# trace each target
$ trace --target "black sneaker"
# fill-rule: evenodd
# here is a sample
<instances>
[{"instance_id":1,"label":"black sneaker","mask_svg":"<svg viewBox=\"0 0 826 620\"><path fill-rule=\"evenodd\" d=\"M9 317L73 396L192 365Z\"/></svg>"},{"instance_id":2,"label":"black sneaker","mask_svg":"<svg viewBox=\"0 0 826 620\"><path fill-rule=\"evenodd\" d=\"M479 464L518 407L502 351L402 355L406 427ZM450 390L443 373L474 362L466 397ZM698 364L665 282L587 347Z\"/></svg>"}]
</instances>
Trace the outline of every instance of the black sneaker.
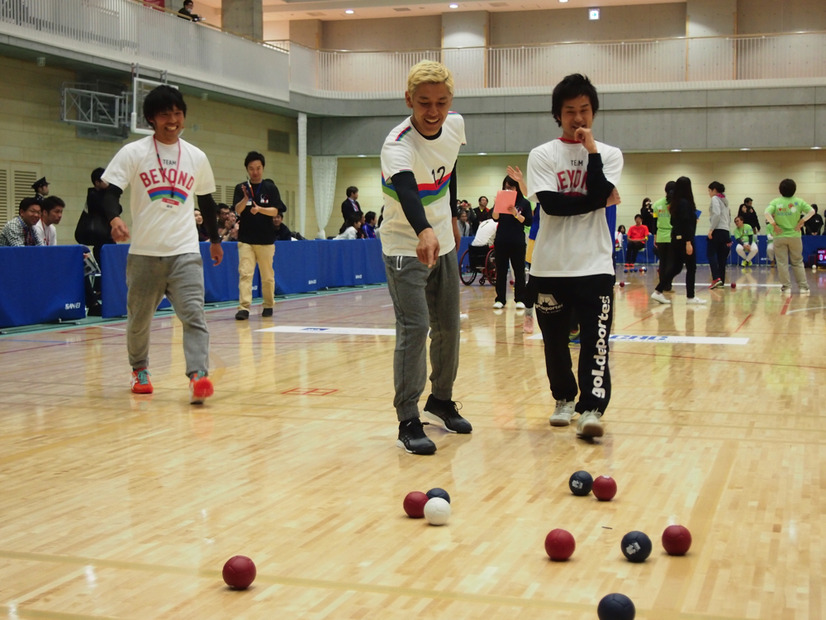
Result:
<instances>
[{"instance_id":1,"label":"black sneaker","mask_svg":"<svg viewBox=\"0 0 826 620\"><path fill-rule=\"evenodd\" d=\"M419 418L414 418L400 422L397 445L405 449L407 453L422 455L430 455L436 452L436 445L428 438L424 432L422 423Z\"/></svg>"},{"instance_id":2,"label":"black sneaker","mask_svg":"<svg viewBox=\"0 0 826 620\"><path fill-rule=\"evenodd\" d=\"M261 316L264 318L269 318L273 316L273 308L269 307L271 308L263 308Z\"/></svg>"},{"instance_id":3,"label":"black sneaker","mask_svg":"<svg viewBox=\"0 0 826 620\"><path fill-rule=\"evenodd\" d=\"M247 310L242 309L237 311L235 315L235 319L241 321L249 319L249 311Z\"/></svg>"},{"instance_id":4,"label":"black sneaker","mask_svg":"<svg viewBox=\"0 0 826 620\"><path fill-rule=\"evenodd\" d=\"M468 434L472 432L472 425L458 413L459 407L456 402L449 400L441 400L436 398L431 394L428 398L423 412L432 419L441 422L449 432L464 434Z\"/></svg>"}]
</instances>

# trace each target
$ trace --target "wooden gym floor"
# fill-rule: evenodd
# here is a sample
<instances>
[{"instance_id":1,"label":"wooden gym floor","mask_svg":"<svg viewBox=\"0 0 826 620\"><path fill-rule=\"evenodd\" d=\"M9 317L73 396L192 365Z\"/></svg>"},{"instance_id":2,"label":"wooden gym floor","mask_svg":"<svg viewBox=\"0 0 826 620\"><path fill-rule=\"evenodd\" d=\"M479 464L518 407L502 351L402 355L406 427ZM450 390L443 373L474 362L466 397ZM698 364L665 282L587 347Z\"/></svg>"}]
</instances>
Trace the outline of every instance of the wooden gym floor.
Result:
<instances>
[{"instance_id":1,"label":"wooden gym floor","mask_svg":"<svg viewBox=\"0 0 826 620\"><path fill-rule=\"evenodd\" d=\"M433 457L410 456L395 446L392 373L393 310L385 287L278 300L274 320L262 319L257 305L249 322L237 322L230 307L208 311L215 396L204 407L189 406L179 323L170 313L157 316L152 332L152 397L130 394L123 321L0 336L0 498L0 617L41 619L510 618L594 619L599 598L615 591L634 599L639 620L817 619L826 617L826 532L826 443L825 272L806 272L813 294L782 296L773 270L728 268L738 288L712 291L697 287L707 307L686 308L683 286L676 285L671 308L651 301L654 273L620 274L612 342L613 401L605 418L607 436L590 444L576 438L574 427L552 430L547 421L552 408L540 338L524 336L513 303L494 313L492 286L462 287L462 355L455 395L475 430L471 436L448 435L432 425L425 428L439 448ZM440 486L451 492L453 515L443 528L406 518L401 507L405 493ZM611 503L569 494L567 478L579 469L615 477L620 491ZM249 555L258 566L258 578L247 592L229 591L220 579L223 562L235 554ZM577 549L568 563L549 562L543 540L552 528L566 528L576 537ZM655 549L645 564L630 564L620 553L620 538L633 529L649 534ZM693 546L686 557L665 556L659 541L664 527L680 522L692 531ZM697 282L708 282L708 269L700 267ZM326 329L260 331L270 327Z\"/></svg>"}]
</instances>

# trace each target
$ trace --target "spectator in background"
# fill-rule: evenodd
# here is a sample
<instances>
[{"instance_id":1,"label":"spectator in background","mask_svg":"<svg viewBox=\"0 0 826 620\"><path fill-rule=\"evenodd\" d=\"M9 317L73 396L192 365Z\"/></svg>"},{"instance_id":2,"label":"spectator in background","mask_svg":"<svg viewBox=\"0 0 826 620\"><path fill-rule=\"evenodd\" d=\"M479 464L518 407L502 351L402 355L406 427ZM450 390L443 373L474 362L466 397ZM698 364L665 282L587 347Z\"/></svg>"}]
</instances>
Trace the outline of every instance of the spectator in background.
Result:
<instances>
[{"instance_id":1,"label":"spectator in background","mask_svg":"<svg viewBox=\"0 0 826 620\"><path fill-rule=\"evenodd\" d=\"M280 211L273 216L273 220L275 232L275 241L289 241L293 239L293 234L283 221L283 216Z\"/></svg>"},{"instance_id":2,"label":"spectator in background","mask_svg":"<svg viewBox=\"0 0 826 620\"><path fill-rule=\"evenodd\" d=\"M204 19L199 15L193 13L194 4L193 0L184 0L182 8L178 12L179 17L190 20L194 22L202 21Z\"/></svg>"},{"instance_id":3,"label":"spectator in background","mask_svg":"<svg viewBox=\"0 0 826 620\"><path fill-rule=\"evenodd\" d=\"M351 226L352 220L351 216L355 214L362 214L362 213L358 199L358 188L354 186L351 186L346 189L347 197L341 204L341 212L343 220L339 233L343 233L348 226Z\"/></svg>"},{"instance_id":4,"label":"spectator in background","mask_svg":"<svg viewBox=\"0 0 826 620\"><path fill-rule=\"evenodd\" d=\"M725 187L721 182L713 181L708 186L708 194L710 198L710 208L709 212L710 224L708 235L707 256L711 272L712 282L708 288L712 289L724 287L726 280L726 264L731 244L730 228L731 218L728 201L725 195Z\"/></svg>"},{"instance_id":5,"label":"spectator in background","mask_svg":"<svg viewBox=\"0 0 826 620\"><path fill-rule=\"evenodd\" d=\"M202 212L197 207L194 211L194 216L196 227L198 231L199 242L209 241L209 234L204 224Z\"/></svg>"},{"instance_id":6,"label":"spectator in background","mask_svg":"<svg viewBox=\"0 0 826 620\"><path fill-rule=\"evenodd\" d=\"M219 229L219 235L222 241L237 242L239 229L237 213L228 210L222 226Z\"/></svg>"},{"instance_id":7,"label":"spectator in background","mask_svg":"<svg viewBox=\"0 0 826 620\"><path fill-rule=\"evenodd\" d=\"M349 215L349 219L347 225L343 231L333 239L338 240L360 239L367 238L362 228L364 221L364 215L360 213L353 213Z\"/></svg>"},{"instance_id":8,"label":"spectator in background","mask_svg":"<svg viewBox=\"0 0 826 620\"><path fill-rule=\"evenodd\" d=\"M815 213L806 221L804 230L806 235L820 235L824 223L823 218L818 214L818 205L814 203L810 205Z\"/></svg>"},{"instance_id":9,"label":"spectator in background","mask_svg":"<svg viewBox=\"0 0 826 620\"><path fill-rule=\"evenodd\" d=\"M263 304L262 317L267 318L273 315L275 284L273 259L275 250L275 226L273 218L277 213L283 215L287 208L281 200L279 190L272 180L263 178L265 162L264 154L254 151L247 153L244 163L249 180L236 185L233 198L234 208L240 219L237 238L238 242L239 272L239 308L235 316L236 320L245 320L249 318L249 311L252 300L252 281L257 263L261 281Z\"/></svg>"},{"instance_id":10,"label":"spectator in background","mask_svg":"<svg viewBox=\"0 0 826 620\"><path fill-rule=\"evenodd\" d=\"M231 211L230 207L224 203L218 203L217 216L217 222L219 230L226 228L227 224L227 219L229 218Z\"/></svg>"},{"instance_id":11,"label":"spectator in background","mask_svg":"<svg viewBox=\"0 0 826 620\"><path fill-rule=\"evenodd\" d=\"M104 244L114 244L115 242L111 234L111 229L104 212L103 202L108 184L101 179L105 171L101 166L92 171L91 176L92 187L87 189L86 208L90 218L97 221L100 225L94 227L94 230L100 231L91 241L93 243L87 244L92 246L94 257L98 264L102 266L101 257L101 249Z\"/></svg>"},{"instance_id":12,"label":"spectator in background","mask_svg":"<svg viewBox=\"0 0 826 620\"><path fill-rule=\"evenodd\" d=\"M642 224L648 228L649 234L653 235L656 234L657 228L657 216L653 209L652 201L649 197L645 197L642 202L640 214L642 217Z\"/></svg>"},{"instance_id":13,"label":"spectator in background","mask_svg":"<svg viewBox=\"0 0 826 620\"><path fill-rule=\"evenodd\" d=\"M744 223L743 218L739 215L734 218L735 227L732 233L737 244L735 248L736 253L743 261L743 266L748 267L752 265L754 257L758 254L757 240L752 227L748 224Z\"/></svg>"},{"instance_id":14,"label":"spectator in background","mask_svg":"<svg viewBox=\"0 0 826 620\"><path fill-rule=\"evenodd\" d=\"M636 262L639 251L646 247L648 237L650 232L647 226L643 224L643 218L641 214L635 215L635 225L630 227L627 236L627 249L626 268L633 268Z\"/></svg>"},{"instance_id":15,"label":"spectator in background","mask_svg":"<svg viewBox=\"0 0 826 620\"><path fill-rule=\"evenodd\" d=\"M365 238L376 238L376 232L375 234L376 224L376 213L373 211L368 211L364 217L364 222L362 226L362 230L365 234Z\"/></svg>"},{"instance_id":16,"label":"spectator in background","mask_svg":"<svg viewBox=\"0 0 826 620\"><path fill-rule=\"evenodd\" d=\"M34 198L37 200L38 204L43 204L42 203L45 198L49 193L49 184L44 176L33 183L31 187L35 192Z\"/></svg>"},{"instance_id":17,"label":"spectator in background","mask_svg":"<svg viewBox=\"0 0 826 620\"><path fill-rule=\"evenodd\" d=\"M778 185L781 196L771 201L765 212L766 219L774 232L774 249L778 278L781 283L781 293L786 294L790 291L789 263L790 263L801 294L806 296L810 292L806 278L802 255L802 241L800 232L806 221L815 214L811 206L801 199L796 197L796 182L791 179L785 179Z\"/></svg>"},{"instance_id":18,"label":"spectator in background","mask_svg":"<svg viewBox=\"0 0 826 620\"><path fill-rule=\"evenodd\" d=\"M41 205L41 218L35 225L35 232L42 245L52 246L57 244L56 225L61 222L66 203L60 198L55 196L46 197Z\"/></svg>"},{"instance_id":19,"label":"spectator in background","mask_svg":"<svg viewBox=\"0 0 826 620\"><path fill-rule=\"evenodd\" d=\"M491 211L488 207L488 198L485 196L480 196L478 200L478 206L469 212L469 219L472 227L471 234L475 236L479 226L482 222L491 219L492 216Z\"/></svg>"},{"instance_id":20,"label":"spectator in background","mask_svg":"<svg viewBox=\"0 0 826 620\"><path fill-rule=\"evenodd\" d=\"M511 169L518 179L509 175L504 178L501 189L516 192L515 203L507 212L498 213L495 208L492 213L492 219L498 222L494 243L497 279L495 284L496 294L493 308L500 309L506 304L506 298L508 279L508 264L512 267L514 282L514 300L516 309L525 309L528 301L525 288L525 267L526 245L525 226L530 226L532 222L531 204L525 198L520 187L522 176L521 170L517 167Z\"/></svg>"},{"instance_id":21,"label":"spectator in background","mask_svg":"<svg viewBox=\"0 0 826 620\"><path fill-rule=\"evenodd\" d=\"M752 204L752 198L746 197L738 210L738 214L742 219L744 223L751 226L755 234L758 234L761 229L760 219Z\"/></svg>"},{"instance_id":22,"label":"spectator in background","mask_svg":"<svg viewBox=\"0 0 826 620\"><path fill-rule=\"evenodd\" d=\"M0 246L14 247L27 246L38 246L43 245L36 235L35 228L41 218L41 207L36 197L29 197L22 200L19 205L19 214L5 225L0 233Z\"/></svg>"},{"instance_id":23,"label":"spectator in background","mask_svg":"<svg viewBox=\"0 0 826 620\"><path fill-rule=\"evenodd\" d=\"M470 223L468 220L468 210L464 209L459 210L458 224L459 232L462 237L471 236L471 230L472 228Z\"/></svg>"}]
</instances>

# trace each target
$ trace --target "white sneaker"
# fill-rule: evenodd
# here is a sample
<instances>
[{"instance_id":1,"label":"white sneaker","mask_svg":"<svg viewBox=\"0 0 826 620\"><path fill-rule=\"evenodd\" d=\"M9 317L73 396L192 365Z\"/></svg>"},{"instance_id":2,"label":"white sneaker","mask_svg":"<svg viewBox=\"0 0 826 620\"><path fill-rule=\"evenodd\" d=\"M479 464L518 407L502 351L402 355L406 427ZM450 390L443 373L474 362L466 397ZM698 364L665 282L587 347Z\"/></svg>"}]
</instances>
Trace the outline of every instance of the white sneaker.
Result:
<instances>
[{"instance_id":1,"label":"white sneaker","mask_svg":"<svg viewBox=\"0 0 826 620\"><path fill-rule=\"evenodd\" d=\"M557 400L556 403L555 409L549 420L551 426L557 427L568 426L575 412L575 405L574 401Z\"/></svg>"},{"instance_id":2,"label":"white sneaker","mask_svg":"<svg viewBox=\"0 0 826 620\"><path fill-rule=\"evenodd\" d=\"M810 289L808 288L801 288L799 292L802 296L810 295Z\"/></svg>"},{"instance_id":3,"label":"white sneaker","mask_svg":"<svg viewBox=\"0 0 826 620\"><path fill-rule=\"evenodd\" d=\"M601 414L595 410L590 410L581 414L579 420L577 428L577 435L583 437L601 437L604 433L604 428L601 422Z\"/></svg>"},{"instance_id":4,"label":"white sneaker","mask_svg":"<svg viewBox=\"0 0 826 620\"><path fill-rule=\"evenodd\" d=\"M516 301L515 308L518 309L525 309L526 307L524 303L520 301L518 301L517 303Z\"/></svg>"},{"instance_id":5,"label":"white sneaker","mask_svg":"<svg viewBox=\"0 0 826 620\"><path fill-rule=\"evenodd\" d=\"M698 297L694 297L692 298L687 298L687 299L686 303L690 305L702 305L707 303L707 300Z\"/></svg>"},{"instance_id":6,"label":"white sneaker","mask_svg":"<svg viewBox=\"0 0 826 620\"><path fill-rule=\"evenodd\" d=\"M790 286L782 285L780 289L780 291L782 294L786 294L790 292L791 287Z\"/></svg>"},{"instance_id":7,"label":"white sneaker","mask_svg":"<svg viewBox=\"0 0 826 620\"><path fill-rule=\"evenodd\" d=\"M527 315L524 317L523 328L523 333L530 334L534 333L534 317L531 315Z\"/></svg>"},{"instance_id":8,"label":"white sneaker","mask_svg":"<svg viewBox=\"0 0 826 620\"><path fill-rule=\"evenodd\" d=\"M497 301L493 304L493 308L496 309L502 309L504 306L505 305L501 302Z\"/></svg>"},{"instance_id":9,"label":"white sneaker","mask_svg":"<svg viewBox=\"0 0 826 620\"><path fill-rule=\"evenodd\" d=\"M666 298L664 294L656 290L650 297L661 304L671 304L670 300Z\"/></svg>"}]
</instances>

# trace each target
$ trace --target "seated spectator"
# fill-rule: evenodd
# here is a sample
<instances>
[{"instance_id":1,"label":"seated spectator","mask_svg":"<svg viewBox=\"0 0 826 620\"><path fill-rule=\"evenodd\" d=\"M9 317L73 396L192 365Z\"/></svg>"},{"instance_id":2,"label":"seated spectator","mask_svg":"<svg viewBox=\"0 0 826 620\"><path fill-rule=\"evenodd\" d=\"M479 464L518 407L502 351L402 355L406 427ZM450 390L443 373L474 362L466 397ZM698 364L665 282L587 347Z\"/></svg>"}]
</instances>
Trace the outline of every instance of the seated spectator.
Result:
<instances>
[{"instance_id":1,"label":"seated spectator","mask_svg":"<svg viewBox=\"0 0 826 620\"><path fill-rule=\"evenodd\" d=\"M65 206L65 202L60 198L56 196L50 196L45 198L41 206L41 218L35 225L35 232L42 245L52 246L57 244L56 225L60 223L62 218Z\"/></svg>"},{"instance_id":2,"label":"seated spectator","mask_svg":"<svg viewBox=\"0 0 826 620\"><path fill-rule=\"evenodd\" d=\"M623 255L623 251L625 238L627 233L625 225L619 225L615 234L615 246L614 250L615 254L615 262L619 262L620 257Z\"/></svg>"},{"instance_id":3,"label":"seated spectator","mask_svg":"<svg viewBox=\"0 0 826 620\"><path fill-rule=\"evenodd\" d=\"M754 258L758 252L757 238L752 227L744 222L742 217L739 215L734 218L735 229L731 232L735 239L736 245L735 250L737 254L743 261L742 265L746 267L751 266Z\"/></svg>"},{"instance_id":4,"label":"seated spectator","mask_svg":"<svg viewBox=\"0 0 826 620\"><path fill-rule=\"evenodd\" d=\"M202 212L197 207L194 211L194 216L196 227L198 232L199 242L208 241L209 239L209 234L206 229L203 222L203 217Z\"/></svg>"},{"instance_id":5,"label":"seated spectator","mask_svg":"<svg viewBox=\"0 0 826 620\"><path fill-rule=\"evenodd\" d=\"M814 215L812 216L805 222L804 229L806 235L820 235L824 220L819 214L817 204L811 204L811 206L814 211Z\"/></svg>"},{"instance_id":6,"label":"seated spectator","mask_svg":"<svg viewBox=\"0 0 826 620\"><path fill-rule=\"evenodd\" d=\"M37 198L29 197L22 200L19 205L19 214L5 225L0 233L0 246L14 247L27 246L38 246L43 245L42 241L36 236L35 227L41 219L41 208Z\"/></svg>"},{"instance_id":7,"label":"seated spectator","mask_svg":"<svg viewBox=\"0 0 826 620\"><path fill-rule=\"evenodd\" d=\"M635 225L628 229L627 240L627 250L626 267L633 267L636 263L638 252L646 246L648 236L650 233L648 227L641 223L643 220L642 215L638 214L635 217Z\"/></svg>"},{"instance_id":8,"label":"seated spectator","mask_svg":"<svg viewBox=\"0 0 826 620\"><path fill-rule=\"evenodd\" d=\"M362 230L365 234L365 238L376 238L376 232L375 234L376 224L376 213L373 211L368 211L364 217L364 223L362 226Z\"/></svg>"},{"instance_id":9,"label":"seated spectator","mask_svg":"<svg viewBox=\"0 0 826 620\"><path fill-rule=\"evenodd\" d=\"M460 234L463 237L467 236L471 236L471 230L472 228L468 218L468 210L463 208L459 210L458 222L457 222Z\"/></svg>"},{"instance_id":10,"label":"seated spectator","mask_svg":"<svg viewBox=\"0 0 826 620\"><path fill-rule=\"evenodd\" d=\"M751 197L746 197L740 206L737 213L742 219L744 223L751 226L755 234L759 233L761 229L758 215L753 206L753 201Z\"/></svg>"},{"instance_id":11,"label":"seated spectator","mask_svg":"<svg viewBox=\"0 0 826 620\"><path fill-rule=\"evenodd\" d=\"M333 238L336 240L343 240L365 238L365 234L362 229L364 218L363 214L359 213L354 213L349 216L348 225L342 233Z\"/></svg>"},{"instance_id":12,"label":"seated spectator","mask_svg":"<svg viewBox=\"0 0 826 620\"><path fill-rule=\"evenodd\" d=\"M219 226L219 234L223 241L236 242L238 241L238 234L239 230L238 219L236 213L232 211L229 211L223 223L223 226Z\"/></svg>"},{"instance_id":13,"label":"seated spectator","mask_svg":"<svg viewBox=\"0 0 826 620\"><path fill-rule=\"evenodd\" d=\"M283 222L283 214L279 211L277 214L272 216L275 230L275 241L289 241L293 239L293 235L288 227Z\"/></svg>"},{"instance_id":14,"label":"seated spectator","mask_svg":"<svg viewBox=\"0 0 826 620\"><path fill-rule=\"evenodd\" d=\"M224 203L218 203L217 214L217 218L218 226L219 230L226 226L226 221L231 211L230 207Z\"/></svg>"}]
</instances>

